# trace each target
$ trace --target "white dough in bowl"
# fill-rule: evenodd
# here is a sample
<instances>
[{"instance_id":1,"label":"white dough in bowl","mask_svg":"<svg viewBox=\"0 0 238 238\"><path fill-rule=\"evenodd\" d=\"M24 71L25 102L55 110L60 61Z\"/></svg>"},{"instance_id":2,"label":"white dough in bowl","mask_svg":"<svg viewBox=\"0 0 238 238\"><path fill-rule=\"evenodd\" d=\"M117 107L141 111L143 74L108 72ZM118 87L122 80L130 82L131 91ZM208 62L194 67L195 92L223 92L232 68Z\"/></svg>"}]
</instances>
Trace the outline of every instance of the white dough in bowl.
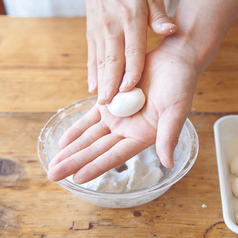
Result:
<instances>
[{"instance_id":1,"label":"white dough in bowl","mask_svg":"<svg viewBox=\"0 0 238 238\"><path fill-rule=\"evenodd\" d=\"M114 97L111 102L111 103L108 104L108 108L112 115L119 117L127 117L132 115L139 111L143 106L145 102L145 96L143 92L140 88L136 88L136 87L131 90L132 91L126 92L120 92L114 96Z\"/></svg>"},{"instance_id":2,"label":"white dough in bowl","mask_svg":"<svg viewBox=\"0 0 238 238\"><path fill-rule=\"evenodd\" d=\"M125 192L129 192L145 188L153 185L159 182L163 175L163 173L160 167L160 161L156 153L155 145L152 145L124 163L125 170L120 172L115 168L108 171L96 178L88 182L81 185L82 187L93 190L102 192L121 193ZM73 177L72 175L68 177L69 181L73 182Z\"/></svg>"}]
</instances>

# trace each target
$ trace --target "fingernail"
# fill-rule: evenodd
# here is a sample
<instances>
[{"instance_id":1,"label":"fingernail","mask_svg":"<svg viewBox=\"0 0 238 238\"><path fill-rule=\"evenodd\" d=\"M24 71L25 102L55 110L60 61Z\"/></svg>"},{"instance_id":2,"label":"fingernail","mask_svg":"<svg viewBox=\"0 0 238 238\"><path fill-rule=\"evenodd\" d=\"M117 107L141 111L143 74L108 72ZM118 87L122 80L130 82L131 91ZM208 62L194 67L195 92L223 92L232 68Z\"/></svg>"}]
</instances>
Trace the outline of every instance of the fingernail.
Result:
<instances>
[{"instance_id":1,"label":"fingernail","mask_svg":"<svg viewBox=\"0 0 238 238\"><path fill-rule=\"evenodd\" d=\"M124 78L123 76L122 82L119 88L119 91L122 92L126 90L127 90L130 85L131 84L136 82L134 79L131 83L130 81L131 77L127 75L129 74L127 73L125 73Z\"/></svg>"},{"instance_id":2,"label":"fingernail","mask_svg":"<svg viewBox=\"0 0 238 238\"><path fill-rule=\"evenodd\" d=\"M121 85L120 84L119 90L120 92L124 91L127 87L128 86L128 82L127 79L126 81L124 77Z\"/></svg>"},{"instance_id":3,"label":"fingernail","mask_svg":"<svg viewBox=\"0 0 238 238\"><path fill-rule=\"evenodd\" d=\"M73 179L74 183L78 184L82 184L84 181L78 176L74 176Z\"/></svg>"},{"instance_id":4,"label":"fingernail","mask_svg":"<svg viewBox=\"0 0 238 238\"><path fill-rule=\"evenodd\" d=\"M169 160L168 166L169 168L173 168L174 166L174 161L172 159L170 162Z\"/></svg>"},{"instance_id":5,"label":"fingernail","mask_svg":"<svg viewBox=\"0 0 238 238\"><path fill-rule=\"evenodd\" d=\"M88 82L88 91L91 93L95 92L96 86L94 83L90 82L89 84Z\"/></svg>"},{"instance_id":6,"label":"fingernail","mask_svg":"<svg viewBox=\"0 0 238 238\"><path fill-rule=\"evenodd\" d=\"M52 160L48 165L48 170L49 170L53 167L52 162Z\"/></svg>"},{"instance_id":7,"label":"fingernail","mask_svg":"<svg viewBox=\"0 0 238 238\"><path fill-rule=\"evenodd\" d=\"M47 177L50 181L52 181L54 180L50 177L52 177L51 174L51 170L48 170Z\"/></svg>"},{"instance_id":8,"label":"fingernail","mask_svg":"<svg viewBox=\"0 0 238 238\"><path fill-rule=\"evenodd\" d=\"M177 26L175 24L171 23L161 23L163 24L158 24L157 27L159 30L164 31L168 31L168 29L170 33L174 33L177 29Z\"/></svg>"},{"instance_id":9,"label":"fingernail","mask_svg":"<svg viewBox=\"0 0 238 238\"><path fill-rule=\"evenodd\" d=\"M98 102L101 104L106 104L107 103L107 99L108 95L106 91L102 91L104 92L99 93Z\"/></svg>"}]
</instances>

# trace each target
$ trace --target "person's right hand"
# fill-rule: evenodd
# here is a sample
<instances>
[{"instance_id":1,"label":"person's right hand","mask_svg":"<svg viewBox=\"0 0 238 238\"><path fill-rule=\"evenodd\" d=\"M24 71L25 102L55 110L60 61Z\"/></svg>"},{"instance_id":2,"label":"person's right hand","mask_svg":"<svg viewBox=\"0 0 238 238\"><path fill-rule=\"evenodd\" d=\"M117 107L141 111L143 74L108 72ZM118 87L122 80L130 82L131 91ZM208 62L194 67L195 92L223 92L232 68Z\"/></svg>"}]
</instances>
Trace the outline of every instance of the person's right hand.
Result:
<instances>
[{"instance_id":1,"label":"person's right hand","mask_svg":"<svg viewBox=\"0 0 238 238\"><path fill-rule=\"evenodd\" d=\"M98 91L98 102L101 104L109 103L118 91L130 91L140 80L144 67L145 57L147 46L147 28L149 24L155 33L163 35L169 35L175 33L177 28L170 20L166 14L163 0L102 0L86 0L87 12L87 30L88 52L88 83L90 92L94 92Z\"/></svg>"}]
</instances>

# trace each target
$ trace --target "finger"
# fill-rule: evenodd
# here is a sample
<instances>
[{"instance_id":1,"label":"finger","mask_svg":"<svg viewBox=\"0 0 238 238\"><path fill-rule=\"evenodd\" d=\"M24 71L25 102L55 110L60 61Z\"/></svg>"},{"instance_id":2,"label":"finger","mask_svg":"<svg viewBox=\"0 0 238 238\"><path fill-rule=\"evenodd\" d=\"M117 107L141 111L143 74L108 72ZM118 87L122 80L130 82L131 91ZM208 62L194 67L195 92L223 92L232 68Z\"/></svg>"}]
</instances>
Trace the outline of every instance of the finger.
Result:
<instances>
[{"instance_id":1,"label":"finger","mask_svg":"<svg viewBox=\"0 0 238 238\"><path fill-rule=\"evenodd\" d=\"M96 44L94 40L88 38L87 40L88 44L88 60L87 64L88 70L88 88L89 92L94 93L97 91L98 84L97 83L97 55Z\"/></svg>"},{"instance_id":2,"label":"finger","mask_svg":"<svg viewBox=\"0 0 238 238\"><path fill-rule=\"evenodd\" d=\"M97 177L111 169L120 165L137 154L143 150L148 147L148 145L138 141L130 138L126 138L126 139L121 140L117 143L109 150L102 154L94 160L83 167L76 173L75 174L73 178L74 182L80 184L87 182Z\"/></svg>"},{"instance_id":3,"label":"finger","mask_svg":"<svg viewBox=\"0 0 238 238\"><path fill-rule=\"evenodd\" d=\"M145 22L143 23L141 22L139 27L136 26L133 30L129 29L125 31L125 49L126 65L125 74L123 78L122 83L120 87L120 91L128 91L132 89L139 81L141 77L144 67L146 50L147 46L147 23Z\"/></svg>"},{"instance_id":4,"label":"finger","mask_svg":"<svg viewBox=\"0 0 238 238\"><path fill-rule=\"evenodd\" d=\"M49 169L53 167L57 164L71 156L76 153L84 149L89 146L97 140L105 135L110 133L110 130L101 123L97 123L89 128L79 137L61 151L60 151L50 163L49 165Z\"/></svg>"},{"instance_id":5,"label":"finger","mask_svg":"<svg viewBox=\"0 0 238 238\"><path fill-rule=\"evenodd\" d=\"M98 1L96 0L88 0L90 1L86 1L86 12L87 20L86 24L87 28L87 32L88 52L88 86L89 92L93 93L97 91L98 80L97 69L97 45L98 39L100 39L102 34L100 30L101 25L99 12L98 9Z\"/></svg>"},{"instance_id":6,"label":"finger","mask_svg":"<svg viewBox=\"0 0 238 238\"><path fill-rule=\"evenodd\" d=\"M156 146L156 150L161 162L164 166L168 168L172 168L174 166L173 157L174 150L178 142L178 139L188 114L188 110L183 110L186 106L177 104L179 105L177 105L168 109L163 113L159 119L158 124L157 131Z\"/></svg>"},{"instance_id":7,"label":"finger","mask_svg":"<svg viewBox=\"0 0 238 238\"><path fill-rule=\"evenodd\" d=\"M108 150L115 144L123 138L116 136L112 135L114 134L109 134L99 139L94 143L90 146L79 152L74 154L68 158L57 164L48 171L48 178L53 181L58 181L66 177L75 173L88 163L90 162L104 153Z\"/></svg>"},{"instance_id":8,"label":"finger","mask_svg":"<svg viewBox=\"0 0 238 238\"><path fill-rule=\"evenodd\" d=\"M97 42L96 46L97 48L97 74L98 86L99 88L102 81L103 81L105 68L105 43L104 39L98 39ZM99 89L98 90L99 92Z\"/></svg>"},{"instance_id":9,"label":"finger","mask_svg":"<svg viewBox=\"0 0 238 238\"><path fill-rule=\"evenodd\" d=\"M105 60L105 68L103 80L99 82L99 98L98 102L101 104L110 103L113 97L118 91L124 72L125 67L124 46L124 35L122 34L114 37L112 36L107 37L105 43L106 47Z\"/></svg>"},{"instance_id":10,"label":"finger","mask_svg":"<svg viewBox=\"0 0 238 238\"><path fill-rule=\"evenodd\" d=\"M155 33L160 34L166 36L173 34L177 31L177 26L171 22L171 21L168 17L165 10L164 1L162 0L146 0L148 1L149 15L149 24L151 28Z\"/></svg>"},{"instance_id":11,"label":"finger","mask_svg":"<svg viewBox=\"0 0 238 238\"><path fill-rule=\"evenodd\" d=\"M101 116L97 106L94 106L93 108L88 111L85 115L73 124L70 128L66 130L62 137L60 139L58 145L59 143L59 147L63 149L64 148L69 144L75 140L77 138L86 130L93 125L99 122L101 118Z\"/></svg>"}]
</instances>

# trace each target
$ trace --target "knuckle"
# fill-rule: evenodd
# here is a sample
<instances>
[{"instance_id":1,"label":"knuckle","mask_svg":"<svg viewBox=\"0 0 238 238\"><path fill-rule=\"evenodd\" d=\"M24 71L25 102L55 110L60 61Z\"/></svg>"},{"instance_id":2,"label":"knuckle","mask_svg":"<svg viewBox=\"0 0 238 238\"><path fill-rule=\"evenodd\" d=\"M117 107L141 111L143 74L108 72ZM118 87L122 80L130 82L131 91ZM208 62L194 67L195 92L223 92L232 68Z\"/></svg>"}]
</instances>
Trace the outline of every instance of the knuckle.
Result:
<instances>
[{"instance_id":1,"label":"knuckle","mask_svg":"<svg viewBox=\"0 0 238 238\"><path fill-rule=\"evenodd\" d=\"M98 60L97 63L97 69L100 69L105 68L105 60Z\"/></svg>"},{"instance_id":2,"label":"knuckle","mask_svg":"<svg viewBox=\"0 0 238 238\"><path fill-rule=\"evenodd\" d=\"M96 146L90 146L90 151L91 155L96 156L100 155L102 152L103 151Z\"/></svg>"},{"instance_id":3,"label":"knuckle","mask_svg":"<svg viewBox=\"0 0 238 238\"><path fill-rule=\"evenodd\" d=\"M136 83L140 80L141 76L142 73L139 72L126 69L126 73L130 75L132 85L134 83Z\"/></svg>"},{"instance_id":4,"label":"knuckle","mask_svg":"<svg viewBox=\"0 0 238 238\"><path fill-rule=\"evenodd\" d=\"M101 21L102 25L106 31L106 32L110 33L111 32L113 27L112 26L113 24L111 15L108 13L107 8L105 1L101 0L99 0L99 4L101 13Z\"/></svg>"},{"instance_id":5,"label":"knuckle","mask_svg":"<svg viewBox=\"0 0 238 238\"><path fill-rule=\"evenodd\" d=\"M150 18L151 18L151 21L161 21L161 22L168 19L167 15L164 13L160 12L156 12L152 14Z\"/></svg>"},{"instance_id":6,"label":"knuckle","mask_svg":"<svg viewBox=\"0 0 238 238\"><path fill-rule=\"evenodd\" d=\"M126 46L125 51L125 56L128 57L137 55L141 53L139 49L132 46Z\"/></svg>"},{"instance_id":7,"label":"knuckle","mask_svg":"<svg viewBox=\"0 0 238 238\"><path fill-rule=\"evenodd\" d=\"M127 7L123 5L121 5L121 9L120 14L121 12L121 17L125 23L130 24L132 21L134 17L134 14L132 10Z\"/></svg>"},{"instance_id":8,"label":"knuckle","mask_svg":"<svg viewBox=\"0 0 238 238\"><path fill-rule=\"evenodd\" d=\"M91 171L93 171L97 172L98 175L100 175L106 172L105 168L101 166L100 167L100 163L99 165L95 160L90 163L91 169Z\"/></svg>"},{"instance_id":9,"label":"knuckle","mask_svg":"<svg viewBox=\"0 0 238 238\"><path fill-rule=\"evenodd\" d=\"M94 71L92 71L88 70L88 81L92 82L94 80L92 79L97 79L97 73Z\"/></svg>"},{"instance_id":10,"label":"knuckle","mask_svg":"<svg viewBox=\"0 0 238 238\"><path fill-rule=\"evenodd\" d=\"M111 33L112 31L112 27L113 29L112 24L113 26L112 22L112 21L109 16L105 15L102 17L102 22L105 29L108 33Z\"/></svg>"},{"instance_id":11,"label":"knuckle","mask_svg":"<svg viewBox=\"0 0 238 238\"><path fill-rule=\"evenodd\" d=\"M116 63L120 61L119 57L116 55L107 55L105 60L106 64Z\"/></svg>"},{"instance_id":12,"label":"knuckle","mask_svg":"<svg viewBox=\"0 0 238 238\"><path fill-rule=\"evenodd\" d=\"M96 60L93 58L88 58L87 63L87 67L90 68L94 66L95 64L96 66Z\"/></svg>"},{"instance_id":13,"label":"knuckle","mask_svg":"<svg viewBox=\"0 0 238 238\"><path fill-rule=\"evenodd\" d=\"M112 159L113 158L115 158L115 162L116 160L118 164L120 164L124 163L124 158L115 151L111 152Z\"/></svg>"}]
</instances>

